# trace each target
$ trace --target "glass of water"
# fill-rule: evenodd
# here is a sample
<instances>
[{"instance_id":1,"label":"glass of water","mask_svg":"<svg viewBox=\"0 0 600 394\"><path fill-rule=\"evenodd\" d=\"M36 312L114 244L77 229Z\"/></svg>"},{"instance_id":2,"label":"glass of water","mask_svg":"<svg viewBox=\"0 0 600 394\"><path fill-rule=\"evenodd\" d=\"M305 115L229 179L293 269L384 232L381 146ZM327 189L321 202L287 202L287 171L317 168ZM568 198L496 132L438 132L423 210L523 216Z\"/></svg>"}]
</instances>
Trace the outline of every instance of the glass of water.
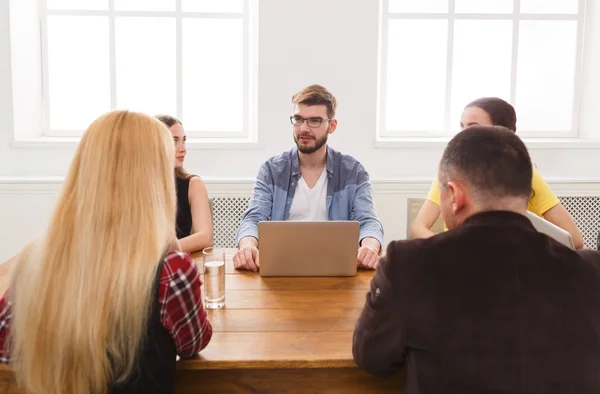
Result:
<instances>
[{"instance_id":1,"label":"glass of water","mask_svg":"<svg viewBox=\"0 0 600 394\"><path fill-rule=\"evenodd\" d=\"M223 250L218 248L208 247L203 250L204 262L204 301L206 309L219 309L225 305L225 254Z\"/></svg>"}]
</instances>

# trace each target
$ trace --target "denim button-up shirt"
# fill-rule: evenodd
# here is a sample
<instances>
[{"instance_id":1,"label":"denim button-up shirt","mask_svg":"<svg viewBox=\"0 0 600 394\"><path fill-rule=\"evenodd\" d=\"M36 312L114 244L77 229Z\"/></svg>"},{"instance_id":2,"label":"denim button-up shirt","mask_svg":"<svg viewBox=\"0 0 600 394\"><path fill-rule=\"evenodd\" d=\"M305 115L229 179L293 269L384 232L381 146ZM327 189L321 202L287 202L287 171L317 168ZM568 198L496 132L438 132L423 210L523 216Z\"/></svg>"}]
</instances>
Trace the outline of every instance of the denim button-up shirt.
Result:
<instances>
[{"instance_id":1,"label":"denim button-up shirt","mask_svg":"<svg viewBox=\"0 0 600 394\"><path fill-rule=\"evenodd\" d=\"M327 146L327 160L326 169L328 178L326 204L329 220L357 220L360 225L360 240L369 237L377 239L383 248L383 227L377 217L372 197L372 189L369 176L362 164L352 157L341 153ZM290 210L298 182L301 176L298 154L298 149L294 148L268 160L261 166L254 186L253 195L248 209L243 216L237 234L237 244L243 237L252 236L258 239L258 222L268 220L279 221L288 219Z\"/></svg>"}]
</instances>

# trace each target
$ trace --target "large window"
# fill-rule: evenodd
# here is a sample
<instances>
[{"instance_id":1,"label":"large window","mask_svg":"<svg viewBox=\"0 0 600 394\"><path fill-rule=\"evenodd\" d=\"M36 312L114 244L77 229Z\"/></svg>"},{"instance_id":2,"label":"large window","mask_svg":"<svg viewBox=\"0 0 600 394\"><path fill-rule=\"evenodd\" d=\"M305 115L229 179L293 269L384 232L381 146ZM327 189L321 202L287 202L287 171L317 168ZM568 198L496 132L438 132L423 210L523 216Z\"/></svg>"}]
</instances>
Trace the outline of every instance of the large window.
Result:
<instances>
[{"instance_id":1,"label":"large window","mask_svg":"<svg viewBox=\"0 0 600 394\"><path fill-rule=\"evenodd\" d=\"M212 138L250 137L250 118L253 89L252 52L252 30L255 0L41 0L42 40L44 134L51 136L78 136L98 114L117 108L125 108L153 114L165 113L175 115L182 120L189 136Z\"/></svg>"},{"instance_id":2,"label":"large window","mask_svg":"<svg viewBox=\"0 0 600 394\"><path fill-rule=\"evenodd\" d=\"M517 110L519 135L535 137L576 137L585 3L580 0L382 0L379 117L378 134L379 138L446 136L458 130L462 109L470 101L478 97L497 96L511 102Z\"/></svg>"}]
</instances>

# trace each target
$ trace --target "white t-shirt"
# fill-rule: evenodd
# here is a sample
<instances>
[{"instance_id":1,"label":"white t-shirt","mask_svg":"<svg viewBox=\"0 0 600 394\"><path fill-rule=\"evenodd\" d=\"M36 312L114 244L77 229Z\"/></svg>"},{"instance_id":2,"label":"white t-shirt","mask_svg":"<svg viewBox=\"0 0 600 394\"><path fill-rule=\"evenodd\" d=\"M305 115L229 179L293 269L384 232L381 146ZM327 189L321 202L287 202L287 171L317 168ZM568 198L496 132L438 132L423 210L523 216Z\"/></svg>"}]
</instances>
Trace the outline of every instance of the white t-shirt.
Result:
<instances>
[{"instance_id":1,"label":"white t-shirt","mask_svg":"<svg viewBox=\"0 0 600 394\"><path fill-rule=\"evenodd\" d=\"M327 171L324 169L315 186L311 190L301 176L299 180L296 188L289 215L289 220L306 221L324 221L328 220L328 215L326 206L327 186Z\"/></svg>"}]
</instances>

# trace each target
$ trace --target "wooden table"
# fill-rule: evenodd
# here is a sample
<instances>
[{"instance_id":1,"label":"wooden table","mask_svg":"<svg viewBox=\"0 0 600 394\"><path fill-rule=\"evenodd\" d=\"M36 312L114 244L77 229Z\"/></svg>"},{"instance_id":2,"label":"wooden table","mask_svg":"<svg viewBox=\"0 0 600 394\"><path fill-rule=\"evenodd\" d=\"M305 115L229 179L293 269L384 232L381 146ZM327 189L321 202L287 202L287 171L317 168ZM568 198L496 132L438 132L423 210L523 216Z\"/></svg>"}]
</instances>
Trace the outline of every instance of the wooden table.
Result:
<instances>
[{"instance_id":1,"label":"wooden table","mask_svg":"<svg viewBox=\"0 0 600 394\"><path fill-rule=\"evenodd\" d=\"M363 305L373 272L360 270L354 278L263 278L257 273L234 270L231 260L235 250L226 250L226 307L219 310L208 310L208 316L214 330L211 342L195 359L178 361L175 393L181 394L200 393L329 393L359 394L374 393L399 393L403 385L401 373L389 379L376 378L357 368L352 357L352 335L355 323ZM7 366L0 366L0 393L23 393L15 387L13 374ZM201 264L201 254L194 254L195 260ZM0 276L0 284L6 285Z\"/></svg>"}]
</instances>

